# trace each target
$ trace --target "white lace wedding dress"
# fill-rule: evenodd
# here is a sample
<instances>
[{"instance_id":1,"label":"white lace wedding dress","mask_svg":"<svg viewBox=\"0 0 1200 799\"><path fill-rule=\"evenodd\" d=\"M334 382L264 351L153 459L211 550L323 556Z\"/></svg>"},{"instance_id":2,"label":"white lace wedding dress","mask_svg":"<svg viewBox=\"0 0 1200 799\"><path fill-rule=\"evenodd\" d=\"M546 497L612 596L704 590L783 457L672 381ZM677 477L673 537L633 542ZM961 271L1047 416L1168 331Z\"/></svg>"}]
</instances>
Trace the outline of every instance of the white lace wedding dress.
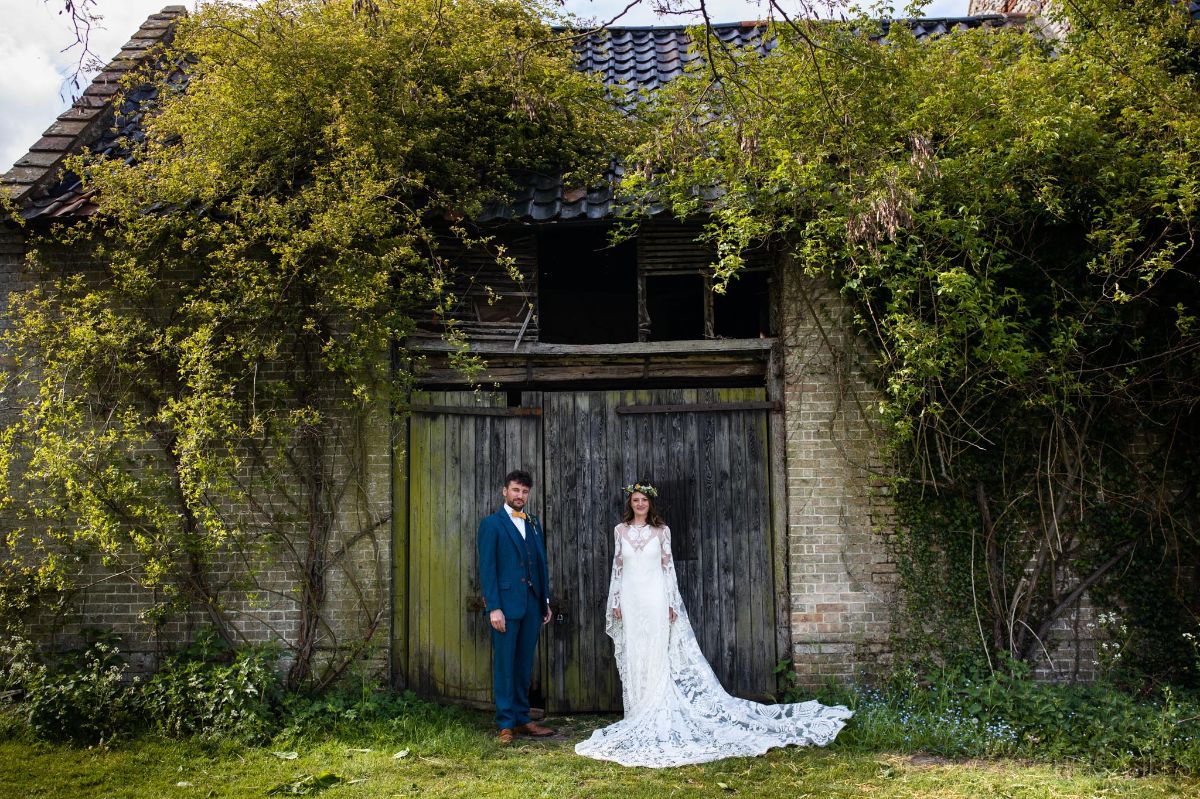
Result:
<instances>
[{"instance_id":1,"label":"white lace wedding dress","mask_svg":"<svg viewBox=\"0 0 1200 799\"><path fill-rule=\"evenodd\" d=\"M700 650L681 599L671 555L669 528L638 527L622 524L615 528L616 548L606 612L608 633L612 638L623 691L624 719L599 730L575 746L577 754L630 766L665 767L699 763L730 757L760 755L769 749L792 744L821 746L830 743L853 713L843 706L825 706L815 701L771 706L733 697L726 693ZM621 619L614 616L613 607L621 608Z\"/></svg>"}]
</instances>

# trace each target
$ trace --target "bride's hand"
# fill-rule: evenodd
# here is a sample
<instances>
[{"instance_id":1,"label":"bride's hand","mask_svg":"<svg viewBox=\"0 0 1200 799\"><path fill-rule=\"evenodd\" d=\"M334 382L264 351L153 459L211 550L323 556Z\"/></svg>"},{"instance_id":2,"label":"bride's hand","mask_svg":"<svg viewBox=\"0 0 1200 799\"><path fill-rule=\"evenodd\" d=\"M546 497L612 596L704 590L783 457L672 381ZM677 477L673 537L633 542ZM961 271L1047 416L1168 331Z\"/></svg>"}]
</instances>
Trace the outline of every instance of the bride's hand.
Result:
<instances>
[{"instance_id":1,"label":"bride's hand","mask_svg":"<svg viewBox=\"0 0 1200 799\"><path fill-rule=\"evenodd\" d=\"M618 620L622 618L622 612L619 606L615 606L612 610L613 617Z\"/></svg>"},{"instance_id":2,"label":"bride's hand","mask_svg":"<svg viewBox=\"0 0 1200 799\"><path fill-rule=\"evenodd\" d=\"M672 624L678 617L678 615L674 608L669 608L669 619Z\"/></svg>"}]
</instances>

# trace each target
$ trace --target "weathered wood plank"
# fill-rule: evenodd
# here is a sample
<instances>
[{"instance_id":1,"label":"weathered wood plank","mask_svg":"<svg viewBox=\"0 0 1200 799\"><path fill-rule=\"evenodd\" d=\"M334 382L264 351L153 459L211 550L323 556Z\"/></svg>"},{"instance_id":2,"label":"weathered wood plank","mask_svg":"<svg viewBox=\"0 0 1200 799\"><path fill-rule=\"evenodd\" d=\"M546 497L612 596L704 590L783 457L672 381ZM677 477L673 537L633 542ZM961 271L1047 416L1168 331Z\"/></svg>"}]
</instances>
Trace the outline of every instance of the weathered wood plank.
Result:
<instances>
[{"instance_id":1,"label":"weathered wood plank","mask_svg":"<svg viewBox=\"0 0 1200 799\"><path fill-rule=\"evenodd\" d=\"M713 450L716 416L708 414L697 417L698 461L696 465L699 479L703 525L703 532L701 536L704 584L710 587L710 591L705 593L704 614L698 621L697 632L704 654L711 664L721 665L717 659L719 642L721 638L720 613L719 555L716 522L717 489L716 464Z\"/></svg>"},{"instance_id":2,"label":"weathered wood plank","mask_svg":"<svg viewBox=\"0 0 1200 799\"><path fill-rule=\"evenodd\" d=\"M481 516L477 515L475 506L476 468L478 461L476 434L479 423L478 417L461 419L460 459L465 466L460 471L460 484L457 498L450 498L458 507L455 527L458 531L458 552L460 575L460 605L458 611L461 638L459 644L459 667L465 695L481 700L488 698L486 673L479 670L479 626L482 616L475 536Z\"/></svg>"},{"instance_id":3,"label":"weathered wood plank","mask_svg":"<svg viewBox=\"0 0 1200 799\"><path fill-rule=\"evenodd\" d=\"M706 593L703 580L704 553L703 536L706 529L701 506L702 499L697 470L699 439L699 416L694 414L677 416L681 424L681 449L672 459L682 473L680 481L686 493L686 500L681 521L684 529L675 531L675 539L684 541L683 554L689 559L682 563L679 554L680 546L676 545L676 569L686 585L685 599L690 615L698 619L704 618L706 611Z\"/></svg>"},{"instance_id":4,"label":"weathered wood plank","mask_svg":"<svg viewBox=\"0 0 1200 799\"><path fill-rule=\"evenodd\" d=\"M551 582L552 610L556 615L547 631L539 657L544 661L547 678L547 712L557 712L563 703L559 698L566 695L563 689L563 674L565 666L565 646L563 638L568 629L566 622L559 623L558 618L565 610L563 601L566 582L564 578L563 559L561 553L567 524L561 518L561 501L558 495L561 490L564 467L559 463L558 424L561 416L557 406L563 395L548 393L543 395L543 464L546 475L556 475L556 486L546 485L547 495L543 520L547 543L548 568Z\"/></svg>"},{"instance_id":5,"label":"weathered wood plank","mask_svg":"<svg viewBox=\"0 0 1200 799\"><path fill-rule=\"evenodd\" d=\"M595 511L595 488L592 468L597 448L591 433L591 420L594 413L594 403L602 401L595 392L579 392L575 395L574 434L575 469L577 474L575 512L571 521L573 538L578 546ZM589 684L590 658L594 657L596 645L595 634L596 614L577 611L577 619L574 626L578 637L574 653L579 662L572 670L571 688L583 706L595 700ZM586 567L576 557L572 565L573 583L571 590L576 605L585 604L590 596L585 580Z\"/></svg>"},{"instance_id":6,"label":"weathered wood plank","mask_svg":"<svg viewBox=\"0 0 1200 799\"><path fill-rule=\"evenodd\" d=\"M606 415L606 438L610 456L606 481L609 489L603 517L596 523L596 533L603 545L596 550L603 555L593 564L598 590L588 605L602 616L606 613L606 606L615 550L614 528L621 522L623 507L623 491L627 453L622 447L622 426L618 416L613 412ZM597 659L601 668L601 708L622 708L620 680L616 668L611 641L602 629L597 645ZM606 392L606 403L610 408L621 403L626 392Z\"/></svg>"},{"instance_id":7,"label":"weathered wood plank","mask_svg":"<svg viewBox=\"0 0 1200 799\"><path fill-rule=\"evenodd\" d=\"M410 611L410 680L416 690L427 692L432 689L428 681L426 634L428 609L427 551L428 545L428 526L426 522L427 503L425 499L430 489L430 419L426 417L413 417L412 455L413 459L410 514L412 519L410 527L411 554L410 567L410 584L412 588ZM426 395L414 392L414 403L423 400Z\"/></svg>"},{"instance_id":8,"label":"weathered wood plank","mask_svg":"<svg viewBox=\"0 0 1200 799\"><path fill-rule=\"evenodd\" d=\"M752 512L746 515L753 523L749 550L752 593L751 617L753 624L751 639L751 651L756 674L754 690L765 693L774 693L775 638L773 604L773 585L770 567L771 563L770 510L768 497L769 481L766 441L767 421L764 414L754 414L745 419L747 447L752 474L750 492L753 496Z\"/></svg>"},{"instance_id":9,"label":"weathered wood plank","mask_svg":"<svg viewBox=\"0 0 1200 799\"><path fill-rule=\"evenodd\" d=\"M408 492L411 482L409 470L409 458L411 450L411 425L409 416L393 416L392 473L392 526L391 549L392 554L391 575L392 592L391 601L392 627L391 631L390 676L393 687L402 690L410 687L408 682L409 582L409 529L411 521L409 513Z\"/></svg>"},{"instance_id":10,"label":"weathered wood plank","mask_svg":"<svg viewBox=\"0 0 1200 799\"><path fill-rule=\"evenodd\" d=\"M548 474L553 474L559 486L553 489L558 540L571 542L571 549L576 545L574 527L577 518L580 488L576 436L576 411L574 394L565 393L554 395L555 428L552 437L546 442ZM559 606L564 618L561 626L554 630L559 662L554 664L557 680L554 690L556 703L563 707L579 706L584 699L578 695L579 648L582 638L579 625L582 621L575 589L577 564L566 551L552 562L556 577Z\"/></svg>"},{"instance_id":11,"label":"weathered wood plank","mask_svg":"<svg viewBox=\"0 0 1200 799\"><path fill-rule=\"evenodd\" d=\"M526 341L515 350L516 355L557 356L565 355L594 356L627 355L638 356L665 354L678 355L727 353L769 353L774 340L769 338L752 338L748 339L727 339L595 344L561 344ZM428 353L457 351L458 347L437 339L414 338L405 342L406 348ZM487 355L514 355L511 344L481 342L470 344L471 352Z\"/></svg>"},{"instance_id":12,"label":"weathered wood plank","mask_svg":"<svg viewBox=\"0 0 1200 799\"><path fill-rule=\"evenodd\" d=\"M542 427L538 418L541 413L541 392L526 391L521 394L521 407L538 411L536 415L526 414L504 421L518 431L519 451L518 459L533 478L535 489L531 495L533 511L538 517L544 519L547 485L545 479ZM533 686L530 700L536 700L543 709L546 701L547 671L544 667L545 657L539 657L534 663ZM539 652L544 653L547 641L544 628L539 643Z\"/></svg>"},{"instance_id":13,"label":"weathered wood plank","mask_svg":"<svg viewBox=\"0 0 1200 799\"><path fill-rule=\"evenodd\" d=\"M660 380L727 380L760 379L765 373L765 363L692 364L667 367L649 366L644 364L622 365L603 364L575 367L556 365L505 366L490 364L478 378L479 382L505 385L534 383L543 384L577 384L590 381L631 382L643 379L648 373ZM423 372L420 383L424 387L460 386L464 383L461 373L450 367L433 367Z\"/></svg>"},{"instance_id":14,"label":"weathered wood plank","mask_svg":"<svg viewBox=\"0 0 1200 799\"><path fill-rule=\"evenodd\" d=\"M447 416L445 420L446 430L446 472L440 493L441 502L433 511L437 517L439 555L445 566L442 618L444 639L440 645L444 654L442 684L459 695L464 695L466 687L461 662L465 618L461 607L464 590L462 568L459 556L467 543L459 518L462 504L459 500L464 464L461 451L462 426L474 420L461 416ZM474 464L471 458L465 464Z\"/></svg>"},{"instance_id":15,"label":"weathered wood plank","mask_svg":"<svg viewBox=\"0 0 1200 799\"><path fill-rule=\"evenodd\" d=\"M496 437L495 427L502 420L491 417L481 417L477 420L476 447L478 466L474 473L475 488L474 521L471 533L473 538L477 532L479 523L485 516L499 507L500 499L499 493L500 487L492 469L493 448ZM491 637L490 624L484 612L476 613L477 632L474 638L478 650L475 655L476 673L481 675L481 690L486 696L491 697ZM482 596L482 588L479 582L477 545L473 539L470 545L472 556L476 562L476 589Z\"/></svg>"},{"instance_id":16,"label":"weathered wood plank","mask_svg":"<svg viewBox=\"0 0 1200 799\"><path fill-rule=\"evenodd\" d=\"M782 407L780 403L764 401L729 401L727 402L708 402L653 404L639 405L623 405L615 408L615 412L619 414L651 414L672 413L676 414L689 413L724 412L765 410L774 411L781 411Z\"/></svg>"},{"instance_id":17,"label":"weathered wood plank","mask_svg":"<svg viewBox=\"0 0 1200 799\"><path fill-rule=\"evenodd\" d=\"M426 579L429 610L427 627L428 635L426 645L430 660L429 667L429 679L438 691L448 688L445 678L445 643L447 639L447 632L445 628L447 572L447 565L445 561L443 538L439 535L437 510L445 498L445 478L449 468L446 449L447 423L452 420L444 416L432 416L430 426L430 489L426 497L426 525L428 540L426 552Z\"/></svg>"},{"instance_id":18,"label":"weathered wood plank","mask_svg":"<svg viewBox=\"0 0 1200 799\"><path fill-rule=\"evenodd\" d=\"M542 408L520 407L499 407L476 405L429 405L421 406L411 405L403 408L415 414L430 415L477 416L494 416L509 417L542 416Z\"/></svg>"},{"instance_id":19,"label":"weathered wood plank","mask_svg":"<svg viewBox=\"0 0 1200 799\"><path fill-rule=\"evenodd\" d=\"M731 416L727 414L714 414L715 420L714 448L718 463L716 486L716 535L719 553L718 585L721 595L721 626L722 640L718 658L719 672L728 688L736 689L737 679L737 598L733 508L734 498L732 491L730 456L731 452L730 431Z\"/></svg>"},{"instance_id":20,"label":"weathered wood plank","mask_svg":"<svg viewBox=\"0 0 1200 799\"><path fill-rule=\"evenodd\" d=\"M729 500L732 508L737 508L739 512L732 515L730 531L734 588L734 606L736 654L735 659L736 678L732 688L741 695L754 692L749 690L754 683L756 664L752 659L753 641L752 595L754 588L751 577L751 563L753 556L749 546L752 526L758 521L753 518L752 491L753 476L750 472L746 442L742 435L749 412L731 415L725 420L729 425L729 457L730 467ZM734 402L743 391L735 389L728 392L729 401Z\"/></svg>"}]
</instances>

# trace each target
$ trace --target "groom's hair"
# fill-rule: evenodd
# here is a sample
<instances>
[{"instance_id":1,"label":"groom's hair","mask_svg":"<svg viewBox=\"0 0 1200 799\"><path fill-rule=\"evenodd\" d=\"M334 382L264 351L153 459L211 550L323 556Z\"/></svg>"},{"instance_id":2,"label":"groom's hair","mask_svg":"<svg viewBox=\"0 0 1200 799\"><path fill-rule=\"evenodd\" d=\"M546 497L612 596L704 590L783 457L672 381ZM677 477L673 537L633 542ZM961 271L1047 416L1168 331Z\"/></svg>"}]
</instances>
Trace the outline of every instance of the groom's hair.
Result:
<instances>
[{"instance_id":1,"label":"groom's hair","mask_svg":"<svg viewBox=\"0 0 1200 799\"><path fill-rule=\"evenodd\" d=\"M528 488L532 488L533 484L533 478L529 473L523 470L513 470L505 476L503 485L506 487L511 483L515 482Z\"/></svg>"}]
</instances>

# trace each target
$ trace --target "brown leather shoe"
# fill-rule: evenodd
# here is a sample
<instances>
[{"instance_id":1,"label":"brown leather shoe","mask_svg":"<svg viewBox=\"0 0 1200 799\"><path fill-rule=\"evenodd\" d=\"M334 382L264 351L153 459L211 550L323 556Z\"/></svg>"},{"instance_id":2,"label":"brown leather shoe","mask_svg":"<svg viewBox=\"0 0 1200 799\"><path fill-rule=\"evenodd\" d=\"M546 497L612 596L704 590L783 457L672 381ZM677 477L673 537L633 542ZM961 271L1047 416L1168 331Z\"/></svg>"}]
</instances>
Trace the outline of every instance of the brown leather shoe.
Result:
<instances>
[{"instance_id":1,"label":"brown leather shoe","mask_svg":"<svg viewBox=\"0 0 1200 799\"><path fill-rule=\"evenodd\" d=\"M531 721L522 725L518 725L515 729L518 734L536 737L541 737L550 736L555 734L555 730L538 724Z\"/></svg>"},{"instance_id":2,"label":"brown leather shoe","mask_svg":"<svg viewBox=\"0 0 1200 799\"><path fill-rule=\"evenodd\" d=\"M498 742L502 745L507 745L512 743L514 739L514 730L510 728L504 728L499 730L498 735Z\"/></svg>"}]
</instances>

